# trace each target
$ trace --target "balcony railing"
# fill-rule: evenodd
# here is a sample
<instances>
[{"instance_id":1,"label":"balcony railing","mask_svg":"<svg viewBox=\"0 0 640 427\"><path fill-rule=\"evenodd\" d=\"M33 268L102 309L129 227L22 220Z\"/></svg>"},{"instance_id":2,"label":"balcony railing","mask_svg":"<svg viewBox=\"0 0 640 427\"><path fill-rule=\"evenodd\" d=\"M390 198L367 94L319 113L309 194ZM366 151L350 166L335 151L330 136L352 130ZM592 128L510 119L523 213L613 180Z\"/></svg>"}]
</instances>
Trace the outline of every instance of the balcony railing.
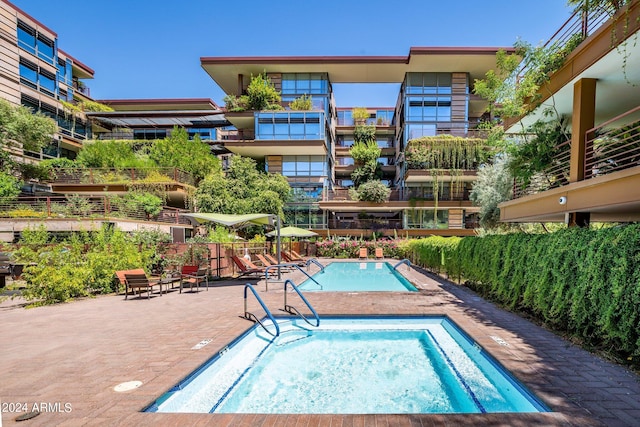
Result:
<instances>
[{"instance_id":1,"label":"balcony railing","mask_svg":"<svg viewBox=\"0 0 640 427\"><path fill-rule=\"evenodd\" d=\"M611 124L625 119L636 118L640 113L640 106L639 106L586 132L584 172L585 171L584 179L588 179L640 165L640 119L628 125L611 128Z\"/></svg>"},{"instance_id":2,"label":"balcony railing","mask_svg":"<svg viewBox=\"0 0 640 427\"><path fill-rule=\"evenodd\" d=\"M395 229L403 229L402 220L397 219L339 219L341 220L334 219L329 221L329 229L365 229L372 230Z\"/></svg>"},{"instance_id":3,"label":"balcony railing","mask_svg":"<svg viewBox=\"0 0 640 427\"><path fill-rule=\"evenodd\" d=\"M140 184L165 184L169 183L173 184L177 183L195 186L195 180L193 176L188 173L176 168L85 168L78 169L73 168L55 169L54 176L47 182L59 184L131 184L135 183Z\"/></svg>"},{"instance_id":4,"label":"balcony railing","mask_svg":"<svg viewBox=\"0 0 640 427\"><path fill-rule=\"evenodd\" d=\"M19 219L76 219L83 218L87 219L118 218L178 224L190 224L189 220L179 214L187 212L187 210L168 207L163 207L162 211L156 216L150 216L143 209L129 205L117 205L105 196L75 196L70 198L61 196L54 196L50 197L35 197L23 198L13 201L0 200L0 218Z\"/></svg>"},{"instance_id":5,"label":"balcony railing","mask_svg":"<svg viewBox=\"0 0 640 427\"><path fill-rule=\"evenodd\" d=\"M560 51L577 37L583 40L604 24L611 16L613 11L607 10L599 6L596 6L586 12L580 9L576 9L566 22L558 29L544 45L543 47L550 50L551 53ZM519 81L531 67L531 63L524 63L517 74Z\"/></svg>"},{"instance_id":6,"label":"balcony railing","mask_svg":"<svg viewBox=\"0 0 640 427\"><path fill-rule=\"evenodd\" d=\"M427 194L423 192L418 193L406 187L404 190L400 189L391 190L388 201L433 201L437 199L434 194ZM469 201L469 189L463 189L459 192L444 191L442 194L438 194L437 201ZM348 189L334 189L326 192L323 201L356 201L350 197Z\"/></svg>"},{"instance_id":7,"label":"balcony railing","mask_svg":"<svg viewBox=\"0 0 640 427\"><path fill-rule=\"evenodd\" d=\"M529 181L525 182L514 180L513 194L513 198L518 198L526 195L533 194L569 184L570 161L571 153L571 141L569 140L556 146L554 150L556 154L552 159L549 167L531 177Z\"/></svg>"}]
</instances>

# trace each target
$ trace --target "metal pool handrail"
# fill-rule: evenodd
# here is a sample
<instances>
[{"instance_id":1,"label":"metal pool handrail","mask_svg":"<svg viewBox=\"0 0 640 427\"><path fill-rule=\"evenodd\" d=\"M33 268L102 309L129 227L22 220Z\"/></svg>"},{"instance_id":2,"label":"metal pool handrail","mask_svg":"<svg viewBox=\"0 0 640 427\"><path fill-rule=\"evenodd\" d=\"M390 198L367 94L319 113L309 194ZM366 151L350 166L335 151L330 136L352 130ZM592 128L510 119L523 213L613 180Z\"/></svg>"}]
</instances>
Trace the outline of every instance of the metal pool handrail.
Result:
<instances>
[{"instance_id":1,"label":"metal pool handrail","mask_svg":"<svg viewBox=\"0 0 640 427\"><path fill-rule=\"evenodd\" d=\"M324 267L316 258L312 258L306 261L306 266L308 270L310 265L312 263L318 265L322 272L324 272Z\"/></svg>"},{"instance_id":2,"label":"metal pool handrail","mask_svg":"<svg viewBox=\"0 0 640 427\"><path fill-rule=\"evenodd\" d=\"M280 332L279 326L275 319L258 294L254 287L250 283L246 283L244 289L244 318L258 323L268 333L274 337L279 336ZM267 315L274 325L276 330L275 334L268 330L264 324L252 313L248 312L247 305L247 289L250 289L253 294Z\"/></svg>"},{"instance_id":3,"label":"metal pool handrail","mask_svg":"<svg viewBox=\"0 0 640 427\"><path fill-rule=\"evenodd\" d=\"M292 314L295 314L299 316L306 322L310 325L318 327L320 324L320 319L317 313L308 301L303 295L295 284L290 279L286 279L284 283L284 310ZM298 310L294 307L287 304L287 286L289 283L292 287L309 309L310 309L316 320L316 324L314 325Z\"/></svg>"},{"instance_id":4,"label":"metal pool handrail","mask_svg":"<svg viewBox=\"0 0 640 427\"><path fill-rule=\"evenodd\" d=\"M394 271L399 266L402 264L407 264L409 268L411 266L411 262L407 259L404 259L399 262L393 267Z\"/></svg>"},{"instance_id":5,"label":"metal pool handrail","mask_svg":"<svg viewBox=\"0 0 640 427\"><path fill-rule=\"evenodd\" d=\"M270 269L278 268L283 267L294 267L303 273L310 279L314 282L319 286L322 287L319 282L318 282L306 272L297 264L293 263L285 263L283 264L271 265L265 269L265 282L267 292L268 290L268 283L269 277L268 273Z\"/></svg>"}]
</instances>

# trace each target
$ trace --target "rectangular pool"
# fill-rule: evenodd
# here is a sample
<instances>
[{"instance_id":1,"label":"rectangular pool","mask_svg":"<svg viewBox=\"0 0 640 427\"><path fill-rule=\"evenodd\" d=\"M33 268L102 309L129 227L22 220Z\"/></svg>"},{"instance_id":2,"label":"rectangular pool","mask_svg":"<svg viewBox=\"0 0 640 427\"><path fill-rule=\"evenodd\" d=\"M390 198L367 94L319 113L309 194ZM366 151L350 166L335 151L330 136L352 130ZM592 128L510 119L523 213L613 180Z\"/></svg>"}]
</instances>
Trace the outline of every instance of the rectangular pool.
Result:
<instances>
[{"instance_id":1,"label":"rectangular pool","mask_svg":"<svg viewBox=\"0 0 640 427\"><path fill-rule=\"evenodd\" d=\"M338 291L349 292L384 291L413 292L418 290L388 262L332 262L325 267L323 271L316 272L312 277L317 283L310 279L306 280L297 287L303 292L334 292Z\"/></svg>"},{"instance_id":2,"label":"rectangular pool","mask_svg":"<svg viewBox=\"0 0 640 427\"><path fill-rule=\"evenodd\" d=\"M546 407L448 319L444 317L359 317L322 319L320 327L311 327L291 318L278 318L281 334L274 338L257 325L154 402L146 411L154 412L319 414L372 414L534 412L549 411Z\"/></svg>"}]
</instances>

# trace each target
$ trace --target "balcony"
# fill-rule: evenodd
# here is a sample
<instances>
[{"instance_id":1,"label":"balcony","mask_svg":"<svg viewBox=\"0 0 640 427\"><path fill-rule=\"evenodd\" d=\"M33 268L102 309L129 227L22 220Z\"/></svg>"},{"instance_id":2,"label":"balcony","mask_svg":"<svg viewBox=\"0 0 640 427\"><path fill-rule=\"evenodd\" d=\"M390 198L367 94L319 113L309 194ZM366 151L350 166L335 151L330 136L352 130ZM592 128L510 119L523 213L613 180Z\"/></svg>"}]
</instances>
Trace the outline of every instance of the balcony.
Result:
<instances>
[{"instance_id":1,"label":"balcony","mask_svg":"<svg viewBox=\"0 0 640 427\"><path fill-rule=\"evenodd\" d=\"M191 186L196 186L195 179L188 173L175 168L63 168L61 169L55 169L54 176L48 182L55 185L68 184L75 184L98 185L112 184L116 185L121 184L181 184Z\"/></svg>"},{"instance_id":2,"label":"balcony","mask_svg":"<svg viewBox=\"0 0 640 427\"><path fill-rule=\"evenodd\" d=\"M549 221L564 222L567 214L574 212L589 213L591 221L640 221L640 157L640 105L591 129L586 132L584 155L572 157L569 140L558 146L550 166L533 177L527 185L514 185L513 200L500 204L501 221L514 222ZM571 183L570 176L571 170L579 178Z\"/></svg>"}]
</instances>

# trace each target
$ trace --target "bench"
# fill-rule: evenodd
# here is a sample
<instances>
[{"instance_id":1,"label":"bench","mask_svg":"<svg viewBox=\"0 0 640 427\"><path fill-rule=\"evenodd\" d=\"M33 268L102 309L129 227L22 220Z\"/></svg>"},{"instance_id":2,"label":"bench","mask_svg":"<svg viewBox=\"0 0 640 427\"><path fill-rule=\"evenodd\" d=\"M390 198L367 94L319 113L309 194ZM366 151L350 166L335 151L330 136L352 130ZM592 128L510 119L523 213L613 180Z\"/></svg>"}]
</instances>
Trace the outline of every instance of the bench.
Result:
<instances>
[{"instance_id":1,"label":"bench","mask_svg":"<svg viewBox=\"0 0 640 427\"><path fill-rule=\"evenodd\" d=\"M147 290L149 299L151 291L154 286L160 286L160 295L162 295L162 282L148 279L143 268L139 269L122 270L114 272L116 275L120 283L125 286L125 299L127 299L130 288L132 291L132 295L134 295L137 288L139 295L141 295L142 290Z\"/></svg>"}]
</instances>

